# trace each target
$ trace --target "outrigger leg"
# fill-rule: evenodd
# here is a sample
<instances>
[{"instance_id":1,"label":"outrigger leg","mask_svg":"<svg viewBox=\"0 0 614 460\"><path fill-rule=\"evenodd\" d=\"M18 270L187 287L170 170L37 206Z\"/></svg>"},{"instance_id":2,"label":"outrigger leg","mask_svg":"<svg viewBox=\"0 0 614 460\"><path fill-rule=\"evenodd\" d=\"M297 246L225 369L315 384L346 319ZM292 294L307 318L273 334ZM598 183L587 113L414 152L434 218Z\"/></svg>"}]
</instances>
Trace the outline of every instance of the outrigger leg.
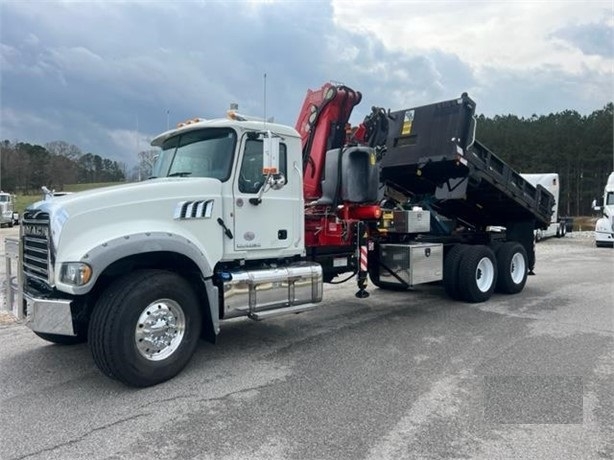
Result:
<instances>
[{"instance_id":1,"label":"outrigger leg","mask_svg":"<svg viewBox=\"0 0 614 460\"><path fill-rule=\"evenodd\" d=\"M366 241L366 236L361 230L361 225L359 222L358 227L358 248L357 246L358 254L359 266L357 280L358 290L355 295L358 298L367 298L370 294L366 291L368 271L368 259Z\"/></svg>"}]
</instances>

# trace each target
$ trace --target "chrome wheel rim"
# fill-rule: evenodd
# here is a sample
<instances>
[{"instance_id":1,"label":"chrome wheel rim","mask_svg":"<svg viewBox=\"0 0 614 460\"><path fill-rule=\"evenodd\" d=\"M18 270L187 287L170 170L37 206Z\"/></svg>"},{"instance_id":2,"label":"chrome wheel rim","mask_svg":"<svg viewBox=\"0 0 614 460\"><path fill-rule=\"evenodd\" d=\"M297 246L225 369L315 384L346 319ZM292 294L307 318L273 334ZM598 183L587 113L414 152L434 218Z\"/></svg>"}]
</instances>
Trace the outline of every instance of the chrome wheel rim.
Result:
<instances>
[{"instance_id":1,"label":"chrome wheel rim","mask_svg":"<svg viewBox=\"0 0 614 460\"><path fill-rule=\"evenodd\" d=\"M486 292L492 287L494 280L495 273L494 272L494 265L490 258L484 256L479 262L476 269L476 284L478 289L482 292Z\"/></svg>"},{"instance_id":2,"label":"chrome wheel rim","mask_svg":"<svg viewBox=\"0 0 614 460\"><path fill-rule=\"evenodd\" d=\"M167 358L173 354L179 347L185 334L186 324L186 320L185 315L179 303L170 299L159 299L149 304L139 316L135 330L135 340L137 348L141 356L150 361L159 361Z\"/></svg>"},{"instance_id":3,"label":"chrome wheel rim","mask_svg":"<svg viewBox=\"0 0 614 460\"><path fill-rule=\"evenodd\" d=\"M526 267L525 260L521 253L515 253L512 258L510 264L510 273L512 281L516 284L520 284L522 282L524 275L526 271Z\"/></svg>"}]
</instances>

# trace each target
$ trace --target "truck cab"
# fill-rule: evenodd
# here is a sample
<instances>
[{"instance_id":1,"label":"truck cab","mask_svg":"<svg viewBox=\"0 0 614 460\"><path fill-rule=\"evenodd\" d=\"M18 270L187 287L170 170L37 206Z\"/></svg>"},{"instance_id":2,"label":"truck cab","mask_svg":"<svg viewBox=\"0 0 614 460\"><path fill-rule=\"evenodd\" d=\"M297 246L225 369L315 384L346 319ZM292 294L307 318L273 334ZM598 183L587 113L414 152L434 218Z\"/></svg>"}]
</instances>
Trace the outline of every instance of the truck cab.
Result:
<instances>
[{"instance_id":1,"label":"truck cab","mask_svg":"<svg viewBox=\"0 0 614 460\"><path fill-rule=\"evenodd\" d=\"M18 222L18 215L14 211L14 198L12 194L4 192L0 192L0 227L3 226L13 227L14 223Z\"/></svg>"},{"instance_id":2,"label":"truck cab","mask_svg":"<svg viewBox=\"0 0 614 460\"><path fill-rule=\"evenodd\" d=\"M103 372L131 385L146 386L171 378L189 359L201 335L214 342L222 319L252 315L255 320L259 311L275 308L295 307L321 300L322 280L320 267L300 259L305 255L301 144L299 134L291 127L257 121L233 114L225 118L213 120L193 119L157 136L151 144L161 149L150 180L76 193L37 202L26 210L21 233L23 314L29 327L43 339L56 343L90 342L94 359ZM119 352L123 358L113 361Z\"/></svg>"},{"instance_id":3,"label":"truck cab","mask_svg":"<svg viewBox=\"0 0 614 460\"><path fill-rule=\"evenodd\" d=\"M597 247L614 247L614 171L609 176L605 187L601 205L594 206L594 210L602 213L602 215L597 221L595 225L595 243Z\"/></svg>"},{"instance_id":4,"label":"truck cab","mask_svg":"<svg viewBox=\"0 0 614 460\"><path fill-rule=\"evenodd\" d=\"M521 174L522 177L535 187L540 185L553 195L554 199L552 207L552 212L549 225L545 228L539 228L535 229L535 241L537 242L550 237L555 237L559 238L564 237L567 231L566 219L559 217L560 178L558 173L534 173L532 174Z\"/></svg>"},{"instance_id":5,"label":"truck cab","mask_svg":"<svg viewBox=\"0 0 614 460\"><path fill-rule=\"evenodd\" d=\"M154 180L161 177L188 179L184 181L208 179L216 190L215 195L186 197L185 201L178 202L173 217L179 222L187 222L197 217L210 216L216 211L213 232L222 250L211 263L241 259L246 260L304 255L302 182L301 175L300 140L297 132L288 127L247 120L233 113L234 119L188 122L177 129L160 135L151 144L162 149L153 171ZM272 175L263 173L265 148L269 133L275 139L278 156L276 170ZM208 241L200 237L203 246L209 243L214 235L208 235Z\"/></svg>"}]
</instances>

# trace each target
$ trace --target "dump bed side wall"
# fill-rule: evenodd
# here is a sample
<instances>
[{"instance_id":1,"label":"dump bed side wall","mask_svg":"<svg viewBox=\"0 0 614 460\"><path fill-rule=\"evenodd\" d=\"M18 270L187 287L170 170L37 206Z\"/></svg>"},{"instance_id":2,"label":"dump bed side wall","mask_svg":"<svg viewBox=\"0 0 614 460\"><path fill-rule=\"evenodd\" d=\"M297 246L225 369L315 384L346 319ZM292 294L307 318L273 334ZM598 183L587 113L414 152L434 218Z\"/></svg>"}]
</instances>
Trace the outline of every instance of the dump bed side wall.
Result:
<instances>
[{"instance_id":1,"label":"dump bed side wall","mask_svg":"<svg viewBox=\"0 0 614 460\"><path fill-rule=\"evenodd\" d=\"M475 103L464 94L461 98L392 113L385 154L381 162L381 178L386 185L412 196L428 195L433 201L433 208L446 217L457 219L476 227L495 225L508 226L515 221L532 221L536 227L546 227L549 223L555 198L542 186L533 186L485 146L474 139L475 122L474 117Z\"/></svg>"}]
</instances>

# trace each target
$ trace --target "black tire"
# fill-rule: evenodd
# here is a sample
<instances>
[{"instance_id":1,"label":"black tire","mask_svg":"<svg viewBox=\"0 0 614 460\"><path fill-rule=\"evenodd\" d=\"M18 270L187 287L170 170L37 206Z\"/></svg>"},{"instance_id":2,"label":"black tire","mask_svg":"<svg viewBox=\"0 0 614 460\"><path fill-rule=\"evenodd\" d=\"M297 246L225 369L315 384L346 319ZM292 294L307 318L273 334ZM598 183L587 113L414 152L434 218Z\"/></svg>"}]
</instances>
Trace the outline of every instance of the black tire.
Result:
<instances>
[{"instance_id":1,"label":"black tire","mask_svg":"<svg viewBox=\"0 0 614 460\"><path fill-rule=\"evenodd\" d=\"M143 270L134 272L112 284L103 294L95 306L89 325L89 344L95 363L104 374L131 386L146 387L160 383L177 375L188 363L196 349L202 326L202 316L198 300L190 284L182 277L174 273L161 270ZM148 334L147 321L152 321L151 328L164 324L164 330ZM161 343L163 339L169 343Z\"/></svg>"},{"instance_id":2,"label":"black tire","mask_svg":"<svg viewBox=\"0 0 614 460\"><path fill-rule=\"evenodd\" d=\"M443 274L443 282L445 291L449 297L455 300L461 300L461 296L458 281L458 277L460 262L464 254L468 248L468 246L460 244L456 244L447 253L444 261Z\"/></svg>"},{"instance_id":3,"label":"black tire","mask_svg":"<svg viewBox=\"0 0 614 460\"><path fill-rule=\"evenodd\" d=\"M86 341L87 339L85 335L68 336L55 334L43 333L34 331L35 334L42 339L49 342L60 345L73 345L82 343Z\"/></svg>"},{"instance_id":4,"label":"black tire","mask_svg":"<svg viewBox=\"0 0 614 460\"><path fill-rule=\"evenodd\" d=\"M499 292L509 294L515 294L522 291L526 283L528 272L528 257L525 249L521 244L513 242L506 242L499 247L496 254L498 271L496 290Z\"/></svg>"},{"instance_id":5,"label":"black tire","mask_svg":"<svg viewBox=\"0 0 614 460\"><path fill-rule=\"evenodd\" d=\"M489 247L481 245L469 246L467 250L463 252L459 267L458 278L458 283L460 295L463 300L472 303L477 303L486 301L491 297L495 289L497 280L497 265L495 255Z\"/></svg>"}]
</instances>

